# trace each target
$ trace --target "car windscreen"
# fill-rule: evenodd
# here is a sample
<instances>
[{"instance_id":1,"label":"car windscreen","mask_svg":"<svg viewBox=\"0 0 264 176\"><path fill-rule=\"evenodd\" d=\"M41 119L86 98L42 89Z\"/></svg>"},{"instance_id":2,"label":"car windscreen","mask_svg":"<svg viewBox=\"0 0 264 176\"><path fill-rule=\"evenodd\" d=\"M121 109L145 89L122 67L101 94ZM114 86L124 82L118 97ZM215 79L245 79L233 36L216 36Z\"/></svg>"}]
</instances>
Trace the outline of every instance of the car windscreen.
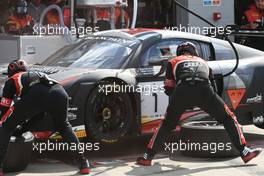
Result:
<instances>
[{"instance_id":1,"label":"car windscreen","mask_svg":"<svg viewBox=\"0 0 264 176\"><path fill-rule=\"evenodd\" d=\"M113 69L120 68L121 66L126 60L132 52L132 48L127 46L132 46L131 41L125 44L126 40L119 40L112 38L105 38L107 37L102 38L94 37L95 38L86 39L78 43L66 46L57 52L42 63L42 65L51 66L57 66L75 68L92 68L109 69ZM127 44L130 43L130 45Z\"/></svg>"}]
</instances>

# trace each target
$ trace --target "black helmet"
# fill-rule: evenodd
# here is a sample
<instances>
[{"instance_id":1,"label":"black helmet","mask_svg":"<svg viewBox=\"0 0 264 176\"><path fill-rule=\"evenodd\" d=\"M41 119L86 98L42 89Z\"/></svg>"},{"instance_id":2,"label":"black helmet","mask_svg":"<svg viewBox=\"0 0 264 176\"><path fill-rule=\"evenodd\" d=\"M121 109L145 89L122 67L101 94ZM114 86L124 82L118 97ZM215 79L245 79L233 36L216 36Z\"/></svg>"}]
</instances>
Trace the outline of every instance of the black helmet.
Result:
<instances>
[{"instance_id":1,"label":"black helmet","mask_svg":"<svg viewBox=\"0 0 264 176\"><path fill-rule=\"evenodd\" d=\"M16 11L17 15L22 15L22 16L27 14L27 9L28 5L26 1L27 0L17 0L15 11Z\"/></svg>"},{"instance_id":2,"label":"black helmet","mask_svg":"<svg viewBox=\"0 0 264 176\"><path fill-rule=\"evenodd\" d=\"M27 71L27 63L25 61L21 60L15 60L11 62L10 62L8 66L8 76L9 78L13 76L15 74L19 72Z\"/></svg>"},{"instance_id":3,"label":"black helmet","mask_svg":"<svg viewBox=\"0 0 264 176\"><path fill-rule=\"evenodd\" d=\"M198 52L195 45L193 43L189 42L184 42L180 44L179 44L177 48L177 56L180 56L186 54L184 53L188 53L193 56L199 56Z\"/></svg>"}]
</instances>

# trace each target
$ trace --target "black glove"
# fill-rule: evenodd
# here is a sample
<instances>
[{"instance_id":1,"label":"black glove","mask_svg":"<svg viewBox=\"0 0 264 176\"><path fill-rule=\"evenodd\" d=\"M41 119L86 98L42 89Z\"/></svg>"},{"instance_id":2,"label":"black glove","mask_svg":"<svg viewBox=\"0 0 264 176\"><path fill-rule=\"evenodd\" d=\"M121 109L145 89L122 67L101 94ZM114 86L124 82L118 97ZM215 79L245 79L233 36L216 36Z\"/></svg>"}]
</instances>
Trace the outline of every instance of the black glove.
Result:
<instances>
[{"instance_id":1,"label":"black glove","mask_svg":"<svg viewBox=\"0 0 264 176\"><path fill-rule=\"evenodd\" d=\"M173 93L174 89L174 88L169 87L165 87L165 93L168 97L169 96Z\"/></svg>"},{"instance_id":2,"label":"black glove","mask_svg":"<svg viewBox=\"0 0 264 176\"><path fill-rule=\"evenodd\" d=\"M46 74L40 72L36 72L40 79L40 82L43 84L51 86L57 84L58 84L60 83L55 80L51 78Z\"/></svg>"}]
</instances>

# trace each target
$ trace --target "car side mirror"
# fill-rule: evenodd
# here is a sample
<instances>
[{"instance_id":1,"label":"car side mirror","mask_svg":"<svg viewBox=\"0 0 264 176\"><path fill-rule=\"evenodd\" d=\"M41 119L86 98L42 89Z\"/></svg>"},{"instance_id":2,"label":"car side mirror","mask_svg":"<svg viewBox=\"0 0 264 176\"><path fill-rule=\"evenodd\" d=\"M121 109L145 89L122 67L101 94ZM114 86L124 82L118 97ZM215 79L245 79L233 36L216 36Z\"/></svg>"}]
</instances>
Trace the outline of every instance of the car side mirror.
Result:
<instances>
[{"instance_id":1,"label":"car side mirror","mask_svg":"<svg viewBox=\"0 0 264 176\"><path fill-rule=\"evenodd\" d=\"M161 66L160 71L155 75L154 76L154 77L158 77L163 74L166 70L167 64L169 59L171 59L171 57L163 57L161 58L154 58L149 60L149 65L152 66Z\"/></svg>"},{"instance_id":2,"label":"car side mirror","mask_svg":"<svg viewBox=\"0 0 264 176\"><path fill-rule=\"evenodd\" d=\"M149 61L149 65L154 66L162 66L167 64L168 60L156 59L151 60Z\"/></svg>"},{"instance_id":3,"label":"car side mirror","mask_svg":"<svg viewBox=\"0 0 264 176\"><path fill-rule=\"evenodd\" d=\"M166 66L169 60L173 58L173 56L161 56L163 57L159 57L151 58L149 61L149 65L152 66L164 66L165 65Z\"/></svg>"}]
</instances>

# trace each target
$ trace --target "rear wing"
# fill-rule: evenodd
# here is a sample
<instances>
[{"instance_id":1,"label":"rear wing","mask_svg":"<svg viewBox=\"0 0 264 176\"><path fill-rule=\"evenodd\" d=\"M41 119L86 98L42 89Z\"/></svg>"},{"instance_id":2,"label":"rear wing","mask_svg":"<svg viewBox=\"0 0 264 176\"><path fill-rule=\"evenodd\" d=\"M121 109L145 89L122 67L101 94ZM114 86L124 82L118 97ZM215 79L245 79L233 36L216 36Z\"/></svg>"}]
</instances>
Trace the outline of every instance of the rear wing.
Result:
<instances>
[{"instance_id":1,"label":"rear wing","mask_svg":"<svg viewBox=\"0 0 264 176\"><path fill-rule=\"evenodd\" d=\"M229 28L231 31L231 33L226 35L230 35L239 36L252 37L264 37L264 28L262 29L257 30L249 29L241 29L239 26L235 25L229 25L225 27L227 28L225 29Z\"/></svg>"},{"instance_id":2,"label":"rear wing","mask_svg":"<svg viewBox=\"0 0 264 176\"><path fill-rule=\"evenodd\" d=\"M264 31L248 30L234 30L236 31L231 31L233 32L229 35L239 36L254 37L264 37Z\"/></svg>"}]
</instances>

